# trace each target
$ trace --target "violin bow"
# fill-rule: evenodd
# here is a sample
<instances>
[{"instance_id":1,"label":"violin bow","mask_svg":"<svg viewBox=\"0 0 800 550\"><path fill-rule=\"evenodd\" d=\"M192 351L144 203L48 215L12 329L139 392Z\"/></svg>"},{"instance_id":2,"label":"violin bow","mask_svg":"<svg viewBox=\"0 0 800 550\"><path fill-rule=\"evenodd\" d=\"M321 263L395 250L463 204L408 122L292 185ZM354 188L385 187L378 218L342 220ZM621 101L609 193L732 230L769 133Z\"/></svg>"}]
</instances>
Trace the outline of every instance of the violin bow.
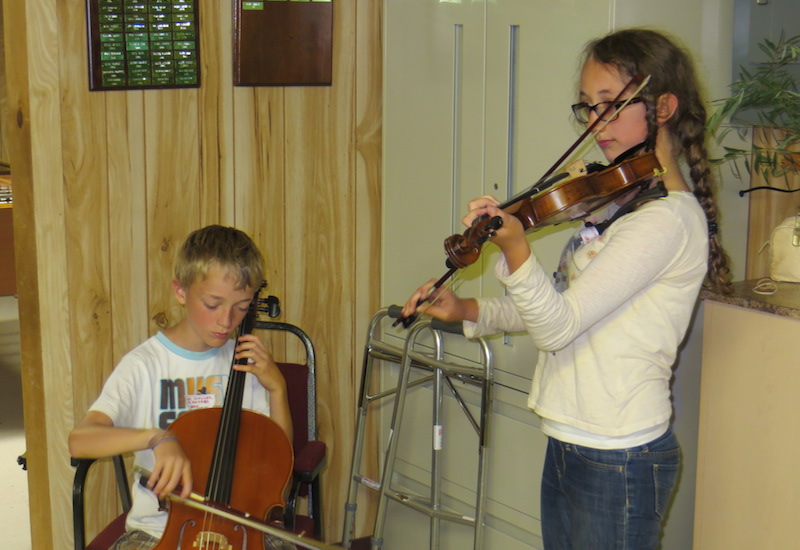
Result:
<instances>
[{"instance_id":1,"label":"violin bow","mask_svg":"<svg viewBox=\"0 0 800 550\"><path fill-rule=\"evenodd\" d=\"M280 539L289 541L303 548L315 550L341 550L341 548L330 545L323 542L306 537L305 533L297 534L277 528L263 520L251 515L226 506L216 505L206 497L192 491L186 499L174 493L170 493L165 497L166 501L175 502L230 521L234 523L240 524L274 536ZM145 485L142 481L152 476L152 472L140 466L134 466L133 472L140 474L140 484Z\"/></svg>"},{"instance_id":2,"label":"violin bow","mask_svg":"<svg viewBox=\"0 0 800 550\"><path fill-rule=\"evenodd\" d=\"M645 76L637 75L632 78L619 93L602 112L584 131L578 138L545 173L530 189L513 198L497 208L504 209L520 201L530 197L540 192L554 183L563 178L558 177L548 182L545 181L555 170L561 166L564 162L575 150L595 129L602 121L602 125L596 131L601 132L612 120L602 120L612 109L616 109L615 105L619 102L621 97L633 86L637 86L632 95L625 99L618 110L622 110L633 99L638 96L651 79L650 75ZM545 182L548 185L540 185Z\"/></svg>"}]
</instances>

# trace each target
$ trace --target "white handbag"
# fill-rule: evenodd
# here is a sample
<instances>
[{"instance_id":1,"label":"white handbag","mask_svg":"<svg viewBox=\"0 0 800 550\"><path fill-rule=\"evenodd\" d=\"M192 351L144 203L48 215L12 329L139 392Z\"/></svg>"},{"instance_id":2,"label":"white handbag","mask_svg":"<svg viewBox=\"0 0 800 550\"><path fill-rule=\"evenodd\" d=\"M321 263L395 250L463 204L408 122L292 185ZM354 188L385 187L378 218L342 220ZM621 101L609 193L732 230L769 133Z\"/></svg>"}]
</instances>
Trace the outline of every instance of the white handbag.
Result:
<instances>
[{"instance_id":1,"label":"white handbag","mask_svg":"<svg viewBox=\"0 0 800 550\"><path fill-rule=\"evenodd\" d=\"M774 281L800 283L800 208L798 214L785 219L773 229L769 243L769 276Z\"/></svg>"}]
</instances>

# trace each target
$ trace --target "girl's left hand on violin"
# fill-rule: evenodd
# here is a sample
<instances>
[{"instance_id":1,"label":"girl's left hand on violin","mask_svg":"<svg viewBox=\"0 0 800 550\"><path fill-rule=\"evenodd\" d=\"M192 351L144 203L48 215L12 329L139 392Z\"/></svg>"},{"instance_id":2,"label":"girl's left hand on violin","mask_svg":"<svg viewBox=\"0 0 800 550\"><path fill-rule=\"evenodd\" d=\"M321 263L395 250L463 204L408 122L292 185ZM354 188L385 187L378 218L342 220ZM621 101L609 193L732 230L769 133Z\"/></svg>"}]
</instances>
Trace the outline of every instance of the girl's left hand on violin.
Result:
<instances>
[{"instance_id":1,"label":"girl's left hand on violin","mask_svg":"<svg viewBox=\"0 0 800 550\"><path fill-rule=\"evenodd\" d=\"M497 216L501 218L503 223L490 240L501 249L512 273L530 256L530 247L525 235L525 230L519 218L499 208L500 202L492 196L486 195L472 200L468 203L469 213L462 218L462 223L468 227L472 225L474 221L484 215L490 218Z\"/></svg>"},{"instance_id":2,"label":"girl's left hand on violin","mask_svg":"<svg viewBox=\"0 0 800 550\"><path fill-rule=\"evenodd\" d=\"M233 369L251 373L256 376L262 386L270 392L285 390L285 381L276 363L260 338L256 335L248 334L239 337L234 357L236 360L247 359L247 364L234 364Z\"/></svg>"},{"instance_id":3,"label":"girl's left hand on violin","mask_svg":"<svg viewBox=\"0 0 800 550\"><path fill-rule=\"evenodd\" d=\"M489 195L485 195L472 200L468 204L469 212L462 218L462 222L465 226L470 227L478 219L484 216L491 218L496 217L500 217L503 221L502 227L498 229L495 236L491 240L503 250L504 245L510 245L518 241L525 241L525 231L519 219L503 210L499 208L500 202L495 198Z\"/></svg>"}]
</instances>

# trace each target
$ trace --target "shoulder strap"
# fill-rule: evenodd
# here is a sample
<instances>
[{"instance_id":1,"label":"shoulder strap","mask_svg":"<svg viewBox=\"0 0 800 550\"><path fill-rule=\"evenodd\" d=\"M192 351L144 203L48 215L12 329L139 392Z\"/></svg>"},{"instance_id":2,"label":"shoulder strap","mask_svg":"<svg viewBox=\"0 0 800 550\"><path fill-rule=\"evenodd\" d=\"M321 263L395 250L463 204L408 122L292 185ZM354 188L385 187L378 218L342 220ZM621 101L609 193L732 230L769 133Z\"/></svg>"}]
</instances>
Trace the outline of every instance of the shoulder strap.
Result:
<instances>
[{"instance_id":1,"label":"shoulder strap","mask_svg":"<svg viewBox=\"0 0 800 550\"><path fill-rule=\"evenodd\" d=\"M661 198L666 197L668 193L662 181L659 179L655 185L636 194L633 198L623 205L608 219L595 225L590 222L584 222L588 226L593 226L597 229L598 234L602 234L614 221L634 210L644 203Z\"/></svg>"}]
</instances>

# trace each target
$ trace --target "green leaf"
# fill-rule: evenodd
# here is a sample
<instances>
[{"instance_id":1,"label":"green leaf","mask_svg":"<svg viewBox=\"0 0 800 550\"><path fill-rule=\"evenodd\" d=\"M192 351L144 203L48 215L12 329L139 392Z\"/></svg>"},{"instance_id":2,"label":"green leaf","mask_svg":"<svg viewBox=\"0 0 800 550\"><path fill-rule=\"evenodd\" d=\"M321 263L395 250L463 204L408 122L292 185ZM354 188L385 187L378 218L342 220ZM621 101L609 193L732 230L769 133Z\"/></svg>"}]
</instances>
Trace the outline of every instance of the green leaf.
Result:
<instances>
[{"instance_id":1,"label":"green leaf","mask_svg":"<svg viewBox=\"0 0 800 550\"><path fill-rule=\"evenodd\" d=\"M750 126L755 117L756 125L782 128L786 134L779 144L769 151L752 150L754 170L772 172L776 175L799 172L798 163L791 149L800 143L800 90L795 75L787 70L787 64L800 62L800 35L787 38L782 35L778 41L766 39L757 45L767 58L767 62L759 64L755 69L741 68L739 76L730 86L731 96L711 102L714 107L709 116L706 125L708 133L724 148L723 158L715 160L736 162L737 158L744 158L745 166L749 169L751 151L724 146L733 124L740 136L748 130L743 125Z\"/></svg>"}]
</instances>

